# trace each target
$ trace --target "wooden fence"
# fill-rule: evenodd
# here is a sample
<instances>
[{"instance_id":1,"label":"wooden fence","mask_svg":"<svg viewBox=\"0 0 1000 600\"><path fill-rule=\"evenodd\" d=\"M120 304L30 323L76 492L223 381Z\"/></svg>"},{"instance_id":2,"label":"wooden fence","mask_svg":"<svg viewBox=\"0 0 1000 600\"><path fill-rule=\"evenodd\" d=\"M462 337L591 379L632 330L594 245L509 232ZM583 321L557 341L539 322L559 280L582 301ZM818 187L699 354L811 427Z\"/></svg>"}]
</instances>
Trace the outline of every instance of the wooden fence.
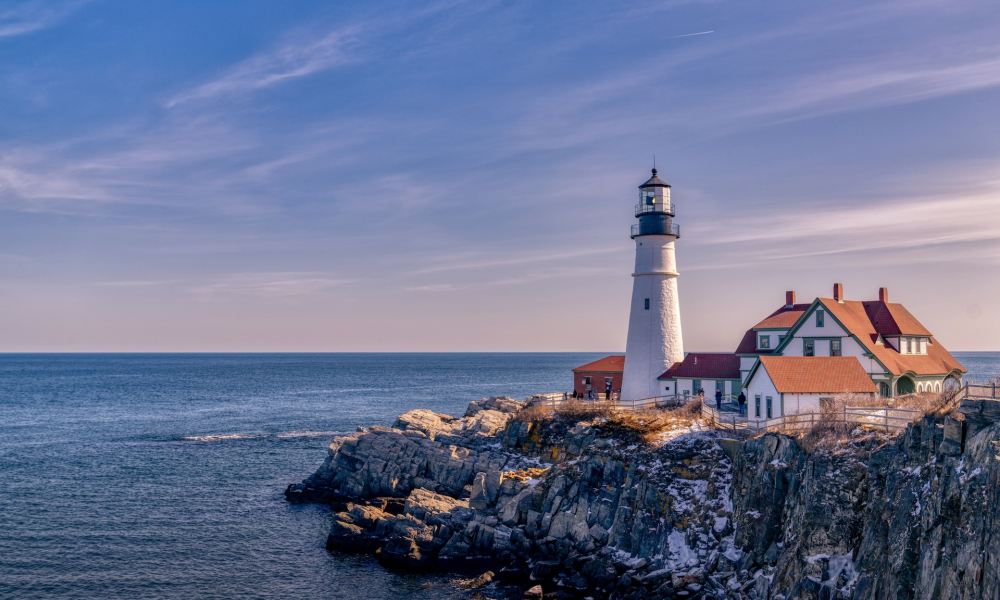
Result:
<instances>
[{"instance_id":1,"label":"wooden fence","mask_svg":"<svg viewBox=\"0 0 1000 600\"><path fill-rule=\"evenodd\" d=\"M625 410L645 410L671 408L681 406L692 398L678 395L652 397L628 401L621 401L617 393L613 394L611 400L604 399L602 393L596 400L575 399L570 395L560 392L536 393L527 399L531 405L538 405L555 408L572 403L576 405L600 408L604 407Z\"/></svg>"},{"instance_id":2,"label":"wooden fence","mask_svg":"<svg viewBox=\"0 0 1000 600\"><path fill-rule=\"evenodd\" d=\"M706 403L702 404L702 418L705 423L716 428L749 434L754 434L772 431L797 433L810 431L819 424L843 424L873 428L888 432L903 430L911 423L923 416L923 412L918 410L892 408L848 407L820 412L797 413L766 419L750 419L737 413L719 411Z\"/></svg>"},{"instance_id":3,"label":"wooden fence","mask_svg":"<svg viewBox=\"0 0 1000 600\"><path fill-rule=\"evenodd\" d=\"M969 399L989 399L1000 400L1000 385L996 382L990 382L992 383L980 384L967 383L959 391L959 396Z\"/></svg>"}]
</instances>

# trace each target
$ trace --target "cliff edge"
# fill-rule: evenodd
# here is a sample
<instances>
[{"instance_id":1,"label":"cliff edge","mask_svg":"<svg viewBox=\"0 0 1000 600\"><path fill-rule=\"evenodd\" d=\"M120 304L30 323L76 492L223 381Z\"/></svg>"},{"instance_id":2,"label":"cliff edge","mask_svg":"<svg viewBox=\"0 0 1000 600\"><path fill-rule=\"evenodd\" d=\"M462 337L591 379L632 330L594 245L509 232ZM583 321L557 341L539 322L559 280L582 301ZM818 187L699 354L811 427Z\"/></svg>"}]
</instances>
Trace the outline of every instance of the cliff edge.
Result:
<instances>
[{"instance_id":1,"label":"cliff edge","mask_svg":"<svg viewBox=\"0 0 1000 600\"><path fill-rule=\"evenodd\" d=\"M329 502L336 512L327 543L331 549L373 553L384 564L403 567L498 570L498 577L542 587L547 597L826 598L1000 598L1000 452L1000 429L989 406L970 418L927 417L891 440L857 430L842 440L806 449L792 437L770 434L746 441L728 440L683 419L658 432L640 431L607 414L563 414L532 410L511 399L494 398L471 403L462 418L415 410L401 415L391 428L373 427L333 440L327 458L315 474L285 490L290 502Z\"/></svg>"}]
</instances>

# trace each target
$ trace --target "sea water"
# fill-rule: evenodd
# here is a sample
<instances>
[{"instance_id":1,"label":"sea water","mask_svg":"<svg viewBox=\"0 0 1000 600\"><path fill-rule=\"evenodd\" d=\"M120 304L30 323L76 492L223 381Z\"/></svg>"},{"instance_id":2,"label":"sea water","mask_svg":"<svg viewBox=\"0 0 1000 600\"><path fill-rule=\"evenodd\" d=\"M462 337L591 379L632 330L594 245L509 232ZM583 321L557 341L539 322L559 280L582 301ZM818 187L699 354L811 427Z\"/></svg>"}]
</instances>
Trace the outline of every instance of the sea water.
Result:
<instances>
[{"instance_id":1,"label":"sea water","mask_svg":"<svg viewBox=\"0 0 1000 600\"><path fill-rule=\"evenodd\" d=\"M0 597L123 598L301 597L310 598L444 598L460 596L448 578L386 571L369 557L326 552L324 546L330 515L328 506L287 504L282 496L286 484L301 481L322 463L330 437L364 425L391 424L397 415L416 406L459 415L471 399L504 394L522 398L535 391L569 389L572 367L596 358L599 354L326 354L76 355L0 355Z\"/></svg>"},{"instance_id":2,"label":"sea water","mask_svg":"<svg viewBox=\"0 0 1000 600\"><path fill-rule=\"evenodd\" d=\"M287 484L304 479L322 462L330 438L363 425L390 424L399 413L418 407L460 415L469 400L492 395L526 396L532 392L566 390L572 385L570 369L602 354L545 354L378 354L0 355L0 597L63 598L182 598L283 597L392 599L463 597L447 576L385 571L370 557L328 552L323 548L331 514L325 505L288 505L281 494ZM1000 374L1000 353L957 354L977 380Z\"/></svg>"}]
</instances>

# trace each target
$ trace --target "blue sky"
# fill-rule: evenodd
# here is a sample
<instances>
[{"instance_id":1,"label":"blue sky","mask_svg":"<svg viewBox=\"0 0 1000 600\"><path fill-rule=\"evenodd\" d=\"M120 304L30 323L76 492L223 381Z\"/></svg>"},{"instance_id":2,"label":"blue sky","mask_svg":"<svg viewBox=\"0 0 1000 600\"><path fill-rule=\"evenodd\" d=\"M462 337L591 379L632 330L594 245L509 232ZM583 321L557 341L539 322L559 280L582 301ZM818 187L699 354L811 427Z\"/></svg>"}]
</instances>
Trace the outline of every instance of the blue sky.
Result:
<instances>
[{"instance_id":1,"label":"blue sky","mask_svg":"<svg viewBox=\"0 0 1000 600\"><path fill-rule=\"evenodd\" d=\"M803 2L431 2L427 3L3 1L0 13L0 351L265 350L620 350L624 346L633 246L627 235L637 191L653 159L672 184L683 234L678 252L686 350L730 350L747 327L782 302L786 288L810 299L842 280L851 298L872 298L883 284L953 350L997 349L1000 323L1000 6L990 1Z\"/></svg>"}]
</instances>

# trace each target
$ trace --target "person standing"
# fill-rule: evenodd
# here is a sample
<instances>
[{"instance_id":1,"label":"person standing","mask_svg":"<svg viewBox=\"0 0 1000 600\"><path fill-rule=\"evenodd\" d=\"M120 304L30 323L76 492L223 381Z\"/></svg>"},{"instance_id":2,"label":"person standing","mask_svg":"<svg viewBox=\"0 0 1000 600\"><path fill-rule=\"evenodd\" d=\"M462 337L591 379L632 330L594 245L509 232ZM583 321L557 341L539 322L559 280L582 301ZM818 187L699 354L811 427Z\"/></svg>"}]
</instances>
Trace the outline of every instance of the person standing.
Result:
<instances>
[{"instance_id":1,"label":"person standing","mask_svg":"<svg viewBox=\"0 0 1000 600\"><path fill-rule=\"evenodd\" d=\"M715 396L716 408L721 411L722 401L722 391L719 386L716 387Z\"/></svg>"},{"instance_id":2,"label":"person standing","mask_svg":"<svg viewBox=\"0 0 1000 600\"><path fill-rule=\"evenodd\" d=\"M738 397L738 401L739 413L742 417L745 413L745 408L747 399L745 394L741 391Z\"/></svg>"},{"instance_id":3,"label":"person standing","mask_svg":"<svg viewBox=\"0 0 1000 600\"><path fill-rule=\"evenodd\" d=\"M608 402L611 400L612 388L612 382L609 378L605 383L605 398Z\"/></svg>"}]
</instances>

